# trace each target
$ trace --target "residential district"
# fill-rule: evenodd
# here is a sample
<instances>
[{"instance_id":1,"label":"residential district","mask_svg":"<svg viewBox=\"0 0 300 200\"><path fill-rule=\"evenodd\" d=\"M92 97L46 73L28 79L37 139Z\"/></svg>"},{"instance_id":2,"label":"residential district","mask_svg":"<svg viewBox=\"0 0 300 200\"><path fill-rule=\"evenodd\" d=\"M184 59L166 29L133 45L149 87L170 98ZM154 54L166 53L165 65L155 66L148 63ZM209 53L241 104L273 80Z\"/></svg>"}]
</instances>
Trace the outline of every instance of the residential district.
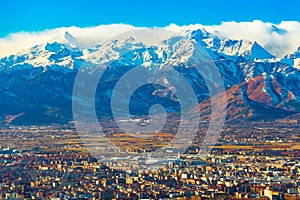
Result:
<instances>
[{"instance_id":1,"label":"residential district","mask_svg":"<svg viewBox=\"0 0 300 200\"><path fill-rule=\"evenodd\" d=\"M243 126L229 125L225 128L219 141L209 154L199 156L199 152L201 148L201 144L195 144L185 153L178 155L177 159L167 160L166 165L158 170L149 170L143 169L130 172L117 169L113 161L102 161L96 158L85 149L72 125L34 126L16 126L2 127L0 133L0 199L249 199L300 199L300 136L298 122L290 121L279 121L276 125L267 123L249 124Z\"/></svg>"}]
</instances>

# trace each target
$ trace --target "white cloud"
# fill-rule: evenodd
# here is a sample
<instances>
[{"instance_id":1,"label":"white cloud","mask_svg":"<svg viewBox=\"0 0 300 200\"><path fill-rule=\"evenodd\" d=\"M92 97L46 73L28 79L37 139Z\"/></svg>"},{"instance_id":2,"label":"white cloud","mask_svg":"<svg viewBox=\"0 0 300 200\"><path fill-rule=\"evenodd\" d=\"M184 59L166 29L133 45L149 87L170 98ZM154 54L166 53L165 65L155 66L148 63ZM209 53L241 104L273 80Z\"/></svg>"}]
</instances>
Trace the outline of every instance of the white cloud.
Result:
<instances>
[{"instance_id":1,"label":"white cloud","mask_svg":"<svg viewBox=\"0 0 300 200\"><path fill-rule=\"evenodd\" d=\"M250 22L224 22L220 25L216 26L205 26L206 30L218 36L227 38L236 39L245 39L252 40L256 41L272 53L277 56L282 56L294 52L300 45L300 23L293 21L284 21L279 24L265 23L258 20Z\"/></svg>"},{"instance_id":2,"label":"white cloud","mask_svg":"<svg viewBox=\"0 0 300 200\"><path fill-rule=\"evenodd\" d=\"M103 25L92 27L82 28L73 26L71 27L65 27L48 30L37 32L23 32L15 33L11 34L4 38L0 38L0 57L7 56L13 54L40 44L44 44L48 42L57 41L63 41L63 37L66 31L76 38L82 44L85 46L92 46L98 43L108 40L117 36L120 40L124 37L130 37L130 31L134 31L134 36L136 39L151 45L161 41L168 38L175 34L173 30L171 30L164 28L157 28L135 27L130 25L120 24L112 24L110 25Z\"/></svg>"},{"instance_id":3,"label":"white cloud","mask_svg":"<svg viewBox=\"0 0 300 200\"><path fill-rule=\"evenodd\" d=\"M11 34L4 38L0 38L0 56L10 55L33 46L45 43L49 41L54 40L54 38L61 38L64 34L67 31L80 40L85 44L97 43L102 40L105 40L118 34L135 29L135 27L129 25L117 24L111 25L102 25L95 27L82 28L76 27L65 27L54 29L37 32L23 32L15 33Z\"/></svg>"},{"instance_id":4,"label":"white cloud","mask_svg":"<svg viewBox=\"0 0 300 200\"><path fill-rule=\"evenodd\" d=\"M135 34L134 37L138 40L140 40L149 44L154 44L168 38L177 33L189 29L193 29L204 28L208 31L220 37L235 39L245 39L257 41L268 50L275 55L280 56L294 52L300 45L300 23L292 21L284 21L278 24L267 23L257 20L250 22L224 22L220 25L205 26L198 24L179 26L175 24L170 24L169 26L160 28L154 27L155 28L136 27L129 25L122 24L102 25L94 27L81 28L77 27L65 27L54 29L37 32L23 32L11 34L4 38L0 38L0 57L20 52L22 49L26 49L38 44L42 44L52 40L63 36L66 31L72 34L76 38L86 45L93 45L97 43L102 42L120 34L124 37L130 36L130 31L135 30ZM146 38L147 38L147 42L142 40Z\"/></svg>"}]
</instances>

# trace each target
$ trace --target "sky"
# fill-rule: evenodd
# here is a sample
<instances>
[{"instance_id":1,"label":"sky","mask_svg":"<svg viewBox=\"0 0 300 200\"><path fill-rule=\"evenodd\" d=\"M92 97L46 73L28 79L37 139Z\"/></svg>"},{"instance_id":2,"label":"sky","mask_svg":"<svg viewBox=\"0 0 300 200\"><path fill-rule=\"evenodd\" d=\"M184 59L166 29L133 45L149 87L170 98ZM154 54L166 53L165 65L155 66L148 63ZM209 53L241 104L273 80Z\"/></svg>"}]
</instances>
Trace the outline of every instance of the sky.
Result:
<instances>
[{"instance_id":1,"label":"sky","mask_svg":"<svg viewBox=\"0 0 300 200\"><path fill-rule=\"evenodd\" d=\"M127 1L123 0L96 0L92 1L84 0L53 0L49 1L43 0L25 0L21 1L15 0L1 0L0 7L0 21L1 25L0 32L0 37L4 37L10 34L23 31L28 32L40 31L53 28L73 26L83 27L96 26L102 24L114 24L119 23L147 27L162 27L167 26L172 23L179 25L195 24L212 25L218 25L223 22L234 21L238 22L251 21L258 19L266 22L279 23L282 21L300 21L300 1L296 0L275 1L273 0L253 0L249 1L235 0L153 0L146 1L136 0Z\"/></svg>"}]
</instances>

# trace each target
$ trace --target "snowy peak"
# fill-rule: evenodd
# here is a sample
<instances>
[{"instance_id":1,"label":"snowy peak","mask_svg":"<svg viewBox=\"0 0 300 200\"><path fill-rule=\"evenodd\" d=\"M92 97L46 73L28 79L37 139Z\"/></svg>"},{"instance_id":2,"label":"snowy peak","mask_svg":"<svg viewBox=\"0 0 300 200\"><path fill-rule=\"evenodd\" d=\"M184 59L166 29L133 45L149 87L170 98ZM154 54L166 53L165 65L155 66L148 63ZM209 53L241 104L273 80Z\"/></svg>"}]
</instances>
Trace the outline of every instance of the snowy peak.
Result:
<instances>
[{"instance_id":1,"label":"snowy peak","mask_svg":"<svg viewBox=\"0 0 300 200\"><path fill-rule=\"evenodd\" d=\"M221 44L221 40L217 37L213 37L209 38L203 39L204 44L205 42L205 47L209 49L215 50L216 51L220 50Z\"/></svg>"},{"instance_id":2,"label":"snowy peak","mask_svg":"<svg viewBox=\"0 0 300 200\"><path fill-rule=\"evenodd\" d=\"M298 47L298 48L294 53L287 55L280 60L282 62L294 67L295 68L300 69L300 47Z\"/></svg>"},{"instance_id":3,"label":"snowy peak","mask_svg":"<svg viewBox=\"0 0 300 200\"><path fill-rule=\"evenodd\" d=\"M193 39L199 43L201 43L203 39L210 38L208 37L213 37L212 35L205 30L203 29L197 29L199 30L187 31L187 34L188 38Z\"/></svg>"},{"instance_id":4,"label":"snowy peak","mask_svg":"<svg viewBox=\"0 0 300 200\"><path fill-rule=\"evenodd\" d=\"M129 38L122 40L116 40L114 44L114 47L115 49L120 51L121 50L125 50L125 49L129 50L133 50L138 48L142 48L146 47L146 45L139 41L138 41L133 37L129 37Z\"/></svg>"},{"instance_id":5,"label":"snowy peak","mask_svg":"<svg viewBox=\"0 0 300 200\"><path fill-rule=\"evenodd\" d=\"M292 60L292 64L279 62L280 58L270 59L274 57L255 41L243 40L236 40L214 36L203 29L184 31L170 37L159 44L148 45L143 39L136 40L137 35L116 36L113 40L103 41L91 48L79 47L80 41L67 32L62 33L52 40L10 56L0 59L0 72L3 78L2 83L3 87L9 87L16 99L11 100L11 94L4 95L0 99L0 106L5 109L7 104L13 108L5 113L13 113L15 108L20 109L15 113L28 112L37 105L30 103L33 96L43 107L31 112L40 112L46 107L65 109L72 95L74 76L77 71L85 61L93 74L93 68L111 66L107 72L110 78L100 92L105 98L98 98L99 102L105 105L106 95L112 92L105 87L113 84L120 74L133 67L141 66L158 73L174 69L183 74L195 90L200 102L208 97L206 79L214 87L220 86L211 70L211 66L208 62L214 64L220 72L229 97L228 116L232 119L241 119L267 113L273 113L281 110L282 117L294 112L300 112L300 105L295 101L300 99L300 87L299 82L300 72L294 67L300 68L300 48L293 54L287 56L285 60ZM193 66L200 66L204 73L200 76ZM108 114L107 110L102 110L103 114ZM208 104L202 104L206 110ZM121 73L114 73L119 69ZM171 80L166 77L167 82ZM24 99L29 101L24 103Z\"/></svg>"},{"instance_id":6,"label":"snowy peak","mask_svg":"<svg viewBox=\"0 0 300 200\"><path fill-rule=\"evenodd\" d=\"M260 45L256 42L254 42L252 46L250 51L248 52L247 52L250 60L259 59L271 59L276 57L274 56L266 50Z\"/></svg>"},{"instance_id":7,"label":"snowy peak","mask_svg":"<svg viewBox=\"0 0 300 200\"><path fill-rule=\"evenodd\" d=\"M81 48L82 45L80 43L74 36L69 33L70 32L65 31L65 32L51 39L48 43L52 44L53 43L58 43L63 44L71 48Z\"/></svg>"},{"instance_id":8,"label":"snowy peak","mask_svg":"<svg viewBox=\"0 0 300 200\"><path fill-rule=\"evenodd\" d=\"M98 44L92 49L84 50L83 52L83 56L81 57L80 58L95 64L101 64L105 63L121 58L122 55L126 54L138 49L142 49L146 48L146 45L139 41L138 41L133 37L127 37L129 38L121 39L115 39L105 42L102 44Z\"/></svg>"},{"instance_id":9,"label":"snowy peak","mask_svg":"<svg viewBox=\"0 0 300 200\"><path fill-rule=\"evenodd\" d=\"M294 62L293 63L294 68L300 69L300 46L295 53L294 51L294 53L290 56L292 57Z\"/></svg>"},{"instance_id":10,"label":"snowy peak","mask_svg":"<svg viewBox=\"0 0 300 200\"><path fill-rule=\"evenodd\" d=\"M287 56L287 58L293 59L297 59L300 58L300 47L298 47L298 49L293 53Z\"/></svg>"},{"instance_id":11,"label":"snowy peak","mask_svg":"<svg viewBox=\"0 0 300 200\"><path fill-rule=\"evenodd\" d=\"M212 50L216 52L235 57L240 56L244 57L248 60L253 61L256 59L270 59L275 57L255 41L243 40L222 39L206 31L206 30L202 28L195 30L187 30L183 36L187 39L194 40L202 46L208 49ZM175 42L180 38L179 36L172 39L167 41L171 42Z\"/></svg>"},{"instance_id":12,"label":"snowy peak","mask_svg":"<svg viewBox=\"0 0 300 200\"><path fill-rule=\"evenodd\" d=\"M223 39L221 40L217 37L210 37L212 38L207 38L203 40L207 48L229 56L233 56L235 57L240 56L244 57L250 61L254 61L256 59L270 59L275 57L271 54L260 45L256 42L251 41L247 40L239 40Z\"/></svg>"},{"instance_id":13,"label":"snowy peak","mask_svg":"<svg viewBox=\"0 0 300 200\"><path fill-rule=\"evenodd\" d=\"M135 39L136 35L129 35L119 36L111 40L100 43L91 48L86 48L80 45L80 41L69 32L63 32L45 44L36 46L12 57L3 62L6 67L13 67L20 64L29 64L33 67L52 67L54 63L60 66L64 66L71 61L75 63L78 61L78 67L83 60L93 65L97 65L114 61L123 60L119 63L131 63L148 66L152 63L159 65L167 65L189 64L190 61L208 60L208 55L214 60L222 59L226 58L234 60L238 57L247 62L253 62L275 58L261 46L257 42L245 40L236 40L220 38L208 32L204 28L185 30L154 46L149 46Z\"/></svg>"},{"instance_id":14,"label":"snowy peak","mask_svg":"<svg viewBox=\"0 0 300 200\"><path fill-rule=\"evenodd\" d=\"M66 31L64 35L65 40L69 42L74 42L76 40L70 33Z\"/></svg>"},{"instance_id":15,"label":"snowy peak","mask_svg":"<svg viewBox=\"0 0 300 200\"><path fill-rule=\"evenodd\" d=\"M65 45L61 44L57 42L53 42L55 43L47 43L45 47L45 50L52 52L59 53L57 52L61 51L66 48Z\"/></svg>"},{"instance_id":16,"label":"snowy peak","mask_svg":"<svg viewBox=\"0 0 300 200\"><path fill-rule=\"evenodd\" d=\"M0 64L1 70L15 70L13 71L19 70L37 68L41 67L45 69L49 68L54 69L58 71L64 70L66 68L70 69L73 68L72 63L82 55L82 51L76 47L76 40L70 33L66 32L58 37L57 37L45 44L37 45L29 49L25 50L13 55L0 59Z\"/></svg>"}]
</instances>

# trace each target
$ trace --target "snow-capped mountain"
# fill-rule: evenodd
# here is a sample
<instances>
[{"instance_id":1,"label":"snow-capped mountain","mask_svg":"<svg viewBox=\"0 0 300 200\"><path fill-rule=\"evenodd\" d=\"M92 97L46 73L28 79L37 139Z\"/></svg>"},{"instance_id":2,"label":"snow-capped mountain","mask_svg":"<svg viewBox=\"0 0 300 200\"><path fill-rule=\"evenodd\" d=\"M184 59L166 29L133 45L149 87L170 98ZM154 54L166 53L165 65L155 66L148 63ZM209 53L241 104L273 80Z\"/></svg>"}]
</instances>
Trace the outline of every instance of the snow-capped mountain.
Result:
<instances>
[{"instance_id":1,"label":"snow-capped mountain","mask_svg":"<svg viewBox=\"0 0 300 200\"><path fill-rule=\"evenodd\" d=\"M191 38L197 39L195 40L204 46L204 47L212 50L219 53L225 54L225 55L238 57L239 56L245 57L250 61L254 61L254 59L266 59L275 58L272 54L267 51L260 45L255 41L243 40L221 39L208 33L204 30L198 30L190 32Z\"/></svg>"},{"instance_id":2,"label":"snow-capped mountain","mask_svg":"<svg viewBox=\"0 0 300 200\"><path fill-rule=\"evenodd\" d=\"M281 59L283 60L280 61L285 62L294 67L295 68L300 69L300 47L293 53L288 55Z\"/></svg>"},{"instance_id":3,"label":"snow-capped mountain","mask_svg":"<svg viewBox=\"0 0 300 200\"><path fill-rule=\"evenodd\" d=\"M77 47L76 40L73 36L66 32L63 37L55 38L55 41L40 45L37 45L29 49L7 57L1 58L0 61L1 70L8 70L13 71L25 69L37 68L41 67L42 68L46 68L51 67L52 69L56 68L58 71L61 68L73 69L73 62L83 55L82 50Z\"/></svg>"},{"instance_id":4,"label":"snow-capped mountain","mask_svg":"<svg viewBox=\"0 0 300 200\"><path fill-rule=\"evenodd\" d=\"M161 72L175 69L185 76L197 94L200 109L207 109L209 93L204 78L217 88L219 83L210 74L202 76L192 67L196 64L200 65L202 61L214 63L222 76L228 96L227 120L231 121L237 119L257 118L268 115L271 117L274 112L281 113L275 117L282 117L299 112L300 89L299 80L300 48L294 53L281 58L276 58L255 41L225 39L217 37L203 29L185 30L155 45L148 45L135 39L134 35L124 38L114 38L87 48L78 39L67 32L56 37L44 44L40 44L7 57L0 58L0 109L4 119L6 115L15 115L23 113L17 120L29 122L42 121L63 121L72 119L71 110L72 90L77 71L83 66L88 66L92 69L100 67L110 66L110 70L102 81L96 101L104 105L108 104L111 92L119 78L129 70L138 66L146 68L152 72ZM170 91L150 87L139 93L139 100L133 103L142 108L150 105L147 100L157 103L162 100L170 111L177 111L178 106ZM98 109L98 115L111 115L110 106L105 106ZM156 98L148 97L149 94L155 94ZM203 70L210 71L203 66ZM140 109L136 109L137 115Z\"/></svg>"}]
</instances>

